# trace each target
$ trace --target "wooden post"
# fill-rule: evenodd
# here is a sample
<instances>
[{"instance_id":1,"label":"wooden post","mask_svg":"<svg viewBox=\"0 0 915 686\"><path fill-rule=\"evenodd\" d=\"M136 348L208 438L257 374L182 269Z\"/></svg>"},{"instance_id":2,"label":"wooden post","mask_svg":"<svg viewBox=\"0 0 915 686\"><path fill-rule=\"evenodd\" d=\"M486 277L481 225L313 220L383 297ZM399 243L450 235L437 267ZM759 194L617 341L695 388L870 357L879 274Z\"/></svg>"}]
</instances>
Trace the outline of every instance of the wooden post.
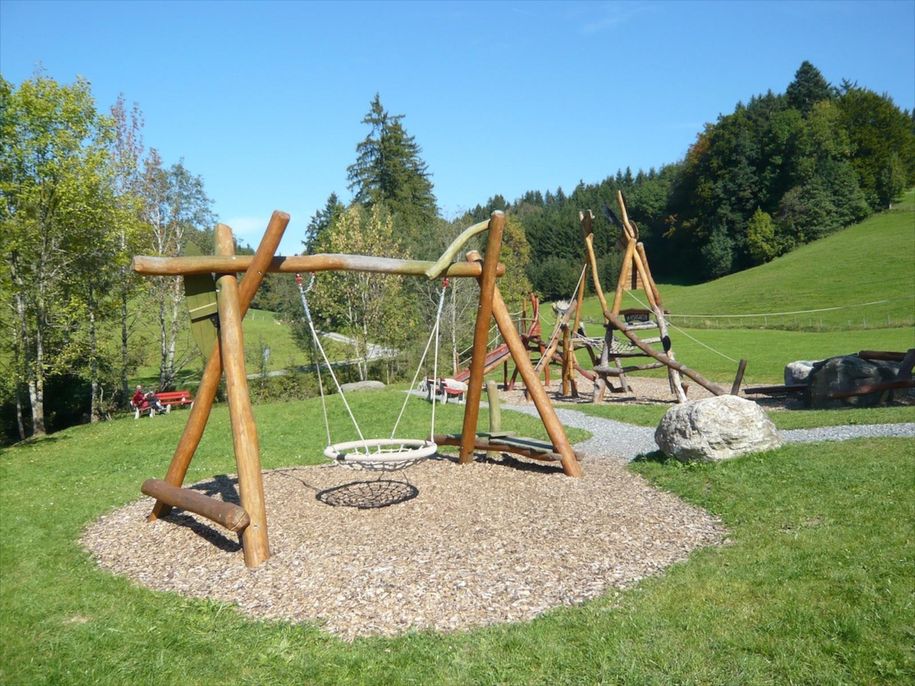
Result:
<instances>
[{"instance_id":1,"label":"wooden post","mask_svg":"<svg viewBox=\"0 0 915 686\"><path fill-rule=\"evenodd\" d=\"M613 314L618 314L621 308L625 287L625 268L621 266L621 273L617 283L612 310ZM623 260L622 265L632 264L635 254L635 244L632 240L628 241ZM589 249L589 254L593 256L593 242L589 241L588 244Z\"/></svg>"},{"instance_id":2,"label":"wooden post","mask_svg":"<svg viewBox=\"0 0 915 686\"><path fill-rule=\"evenodd\" d=\"M747 364L747 359L740 359L738 365L738 370L731 388L731 395L739 396L740 387L742 383Z\"/></svg>"},{"instance_id":3,"label":"wooden post","mask_svg":"<svg viewBox=\"0 0 915 686\"><path fill-rule=\"evenodd\" d=\"M656 284L651 273L644 245L641 241L636 244L636 250L641 258L643 267L645 271L643 275L643 283L647 280L654 295L654 298L659 307L663 307L661 296Z\"/></svg>"},{"instance_id":4,"label":"wooden post","mask_svg":"<svg viewBox=\"0 0 915 686\"><path fill-rule=\"evenodd\" d=\"M524 345L515 329L509 312L497 287L495 286L492 301L492 314L519 370L555 450L561 457L561 462L564 473L569 476L577 477L582 475L581 467L566 436L562 425L531 363Z\"/></svg>"},{"instance_id":5,"label":"wooden post","mask_svg":"<svg viewBox=\"0 0 915 686\"><path fill-rule=\"evenodd\" d=\"M217 345L209 356L186 425L175 450L165 478L166 482L174 486L182 485L192 458L199 444L208 420L222 374L222 361L220 349ZM247 310L266 273L290 219L290 215L276 210L272 215L264 235L253 258L249 258L248 267L240 288L239 301L242 317ZM152 521L168 513L170 506L158 500L147 519Z\"/></svg>"},{"instance_id":6,"label":"wooden post","mask_svg":"<svg viewBox=\"0 0 915 686\"><path fill-rule=\"evenodd\" d=\"M562 397L569 397L571 393L571 373L574 368L573 363L573 355L571 331L569 325L565 324L562 328L563 362L561 389Z\"/></svg>"},{"instance_id":7,"label":"wooden post","mask_svg":"<svg viewBox=\"0 0 915 686\"><path fill-rule=\"evenodd\" d=\"M493 298L496 287L496 268L498 264L505 219L502 211L494 211L491 216L487 241L486 257L483 263L479 283L480 290L479 305L475 327L462 432L462 443L459 453L459 460L463 465L472 461L482 389L489 325L492 314Z\"/></svg>"},{"instance_id":8,"label":"wooden post","mask_svg":"<svg viewBox=\"0 0 915 686\"><path fill-rule=\"evenodd\" d=\"M487 397L489 409L489 433L493 435L501 432L501 410L500 401L497 384L490 379L486 384ZM500 453L493 451L488 453L488 456L492 458L498 458Z\"/></svg>"},{"instance_id":9,"label":"wooden post","mask_svg":"<svg viewBox=\"0 0 915 686\"><path fill-rule=\"evenodd\" d=\"M237 278L234 274L223 274L217 279L220 328L220 345L225 373L230 417L238 475L239 492L241 505L250 518L250 523L241 534L245 563L249 568L258 566L270 556L267 528L266 509L260 463L258 438L249 396L244 356L244 347ZM221 224L216 227L217 252L223 255L234 253L234 242L230 228Z\"/></svg>"}]
</instances>

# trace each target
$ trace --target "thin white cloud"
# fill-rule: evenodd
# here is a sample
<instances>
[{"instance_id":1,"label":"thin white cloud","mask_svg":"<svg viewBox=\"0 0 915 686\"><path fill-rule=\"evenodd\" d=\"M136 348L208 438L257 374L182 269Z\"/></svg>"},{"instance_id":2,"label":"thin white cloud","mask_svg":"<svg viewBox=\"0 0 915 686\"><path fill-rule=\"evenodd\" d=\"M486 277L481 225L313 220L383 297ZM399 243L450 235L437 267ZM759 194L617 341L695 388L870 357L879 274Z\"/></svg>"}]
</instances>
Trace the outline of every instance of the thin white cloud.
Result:
<instances>
[{"instance_id":1,"label":"thin white cloud","mask_svg":"<svg viewBox=\"0 0 915 686\"><path fill-rule=\"evenodd\" d=\"M580 28L580 32L585 35L591 35L611 30L627 22L637 15L649 10L649 6L644 3L626 3L612 2L589 5L595 10Z\"/></svg>"}]
</instances>

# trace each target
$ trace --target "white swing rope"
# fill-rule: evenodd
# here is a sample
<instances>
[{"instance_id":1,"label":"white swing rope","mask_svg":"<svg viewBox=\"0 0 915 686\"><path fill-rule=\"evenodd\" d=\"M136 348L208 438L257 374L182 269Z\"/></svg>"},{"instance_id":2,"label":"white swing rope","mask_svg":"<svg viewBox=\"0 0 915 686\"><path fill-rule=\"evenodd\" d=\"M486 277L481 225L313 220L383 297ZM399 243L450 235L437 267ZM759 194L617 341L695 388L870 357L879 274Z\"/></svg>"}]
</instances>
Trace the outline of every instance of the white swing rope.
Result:
<instances>
[{"instance_id":1,"label":"white swing rope","mask_svg":"<svg viewBox=\"0 0 915 686\"><path fill-rule=\"evenodd\" d=\"M434 385L438 382L438 363L440 338L439 334L441 318L448 284L447 279L443 284L441 291L434 325L429 337L397 419L392 430L390 438L393 439L405 410L419 375L433 339L435 340L433 371L432 403L430 441L435 432L435 411L437 395Z\"/></svg>"},{"instance_id":2,"label":"white swing rope","mask_svg":"<svg viewBox=\"0 0 915 686\"><path fill-rule=\"evenodd\" d=\"M317 333L307 300L306 294L314 286L315 276L312 272L307 289L303 287L301 275L296 274L296 280L307 322L315 346L319 351L336 386L338 393L362 443L365 443L365 438L346 399ZM321 375L320 362L317 366L319 389L321 399L328 445L332 444L325 397ZM368 447L364 446L368 456Z\"/></svg>"}]
</instances>

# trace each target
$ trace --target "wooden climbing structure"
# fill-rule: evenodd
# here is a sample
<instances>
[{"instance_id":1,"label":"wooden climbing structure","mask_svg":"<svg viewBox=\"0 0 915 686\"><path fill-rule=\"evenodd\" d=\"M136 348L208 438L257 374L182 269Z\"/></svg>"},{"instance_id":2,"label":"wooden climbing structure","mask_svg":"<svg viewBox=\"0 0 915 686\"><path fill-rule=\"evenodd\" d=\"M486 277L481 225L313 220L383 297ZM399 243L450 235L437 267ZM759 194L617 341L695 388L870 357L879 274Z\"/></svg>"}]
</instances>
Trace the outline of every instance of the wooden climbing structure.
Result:
<instances>
[{"instance_id":1,"label":"wooden climbing structure","mask_svg":"<svg viewBox=\"0 0 915 686\"><path fill-rule=\"evenodd\" d=\"M608 212L621 231L618 246L624 255L612 302L608 303L599 276L593 240L593 213L589 210L581 211L579 215L586 255L575 296L560 318L538 364L549 364L556 355L562 361L563 395L578 396L575 384L576 372L594 381L593 401L600 401L616 380L623 390L630 390L626 374L667 367L670 387L678 402L686 401L686 389L681 376L685 376L716 395L727 394L726 390L676 360L672 347L661 296L650 270L644 245L639 239L638 227L629 219L622 194L617 192L621 219ZM581 311L587 285L588 271L603 314L605 331L602 342L587 337L582 326ZM642 290L647 307L622 309L624 293L637 290ZM582 348L587 349L594 370L589 374L582 370L575 357L575 350ZM741 361L735 386L738 386L746 362Z\"/></svg>"}]
</instances>

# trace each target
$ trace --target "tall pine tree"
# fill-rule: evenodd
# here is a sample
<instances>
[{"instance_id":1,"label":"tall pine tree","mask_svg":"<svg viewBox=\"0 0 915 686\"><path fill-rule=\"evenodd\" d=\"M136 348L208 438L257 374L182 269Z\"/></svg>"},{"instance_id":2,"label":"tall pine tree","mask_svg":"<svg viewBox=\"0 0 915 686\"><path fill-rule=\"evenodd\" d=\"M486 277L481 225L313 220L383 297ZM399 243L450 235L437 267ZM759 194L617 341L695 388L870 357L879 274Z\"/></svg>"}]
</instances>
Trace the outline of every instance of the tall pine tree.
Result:
<instances>
[{"instance_id":1,"label":"tall pine tree","mask_svg":"<svg viewBox=\"0 0 915 686\"><path fill-rule=\"evenodd\" d=\"M432 230L437 214L437 206L427 165L420 157L421 149L413 137L408 134L402 124L403 115L393 115L387 112L376 94L362 122L370 127L369 135L357 145L357 160L347 168L349 188L354 194L354 201L367 207L382 204L391 212L406 247L419 257L428 257L422 251L427 242L423 236Z\"/></svg>"}]
</instances>

